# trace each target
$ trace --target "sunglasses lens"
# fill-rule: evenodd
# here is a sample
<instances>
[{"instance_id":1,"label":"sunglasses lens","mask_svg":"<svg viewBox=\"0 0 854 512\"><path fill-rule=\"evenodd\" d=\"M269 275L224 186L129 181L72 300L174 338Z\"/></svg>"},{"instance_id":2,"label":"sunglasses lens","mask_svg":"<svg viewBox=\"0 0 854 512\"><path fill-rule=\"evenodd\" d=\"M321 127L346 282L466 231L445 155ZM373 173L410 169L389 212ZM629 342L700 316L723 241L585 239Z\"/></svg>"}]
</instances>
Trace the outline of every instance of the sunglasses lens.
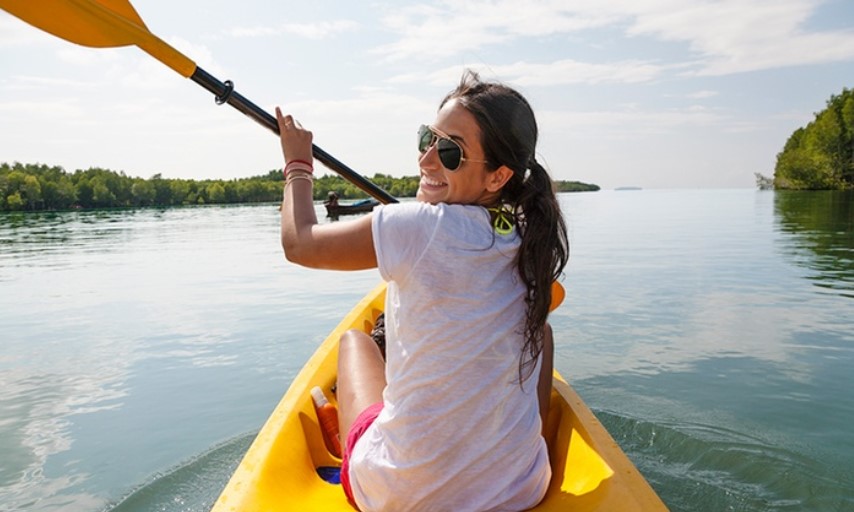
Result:
<instances>
[{"instance_id":1,"label":"sunglasses lens","mask_svg":"<svg viewBox=\"0 0 854 512\"><path fill-rule=\"evenodd\" d=\"M437 143L438 156L443 166L451 171L457 170L461 163L462 152L460 147L454 142L448 139L439 139Z\"/></svg>"},{"instance_id":2,"label":"sunglasses lens","mask_svg":"<svg viewBox=\"0 0 854 512\"><path fill-rule=\"evenodd\" d=\"M434 144L436 144L439 158L443 166L449 170L454 171L458 169L462 160L462 150L457 143L450 139L438 137L428 126L423 125L419 128L418 135L418 146L419 152L423 154Z\"/></svg>"},{"instance_id":3,"label":"sunglasses lens","mask_svg":"<svg viewBox=\"0 0 854 512\"><path fill-rule=\"evenodd\" d=\"M420 153L426 152L432 144L435 136L431 130L427 126L423 125L419 128L418 135L418 149Z\"/></svg>"}]
</instances>

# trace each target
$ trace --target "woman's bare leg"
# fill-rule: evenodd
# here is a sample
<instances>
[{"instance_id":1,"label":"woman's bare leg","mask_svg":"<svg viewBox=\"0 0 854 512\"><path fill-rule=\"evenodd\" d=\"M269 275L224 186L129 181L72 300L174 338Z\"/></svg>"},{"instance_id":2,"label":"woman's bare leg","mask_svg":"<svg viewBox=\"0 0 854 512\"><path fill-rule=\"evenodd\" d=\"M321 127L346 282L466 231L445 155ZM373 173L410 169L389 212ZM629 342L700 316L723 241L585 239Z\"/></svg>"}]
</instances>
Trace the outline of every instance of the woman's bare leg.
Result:
<instances>
[{"instance_id":1,"label":"woman's bare leg","mask_svg":"<svg viewBox=\"0 0 854 512\"><path fill-rule=\"evenodd\" d=\"M344 441L353 422L362 411L372 404L382 401L382 393L386 385L385 374L385 364L379 348L370 336L362 331L350 330L343 334L339 342L337 395L340 432Z\"/></svg>"}]
</instances>

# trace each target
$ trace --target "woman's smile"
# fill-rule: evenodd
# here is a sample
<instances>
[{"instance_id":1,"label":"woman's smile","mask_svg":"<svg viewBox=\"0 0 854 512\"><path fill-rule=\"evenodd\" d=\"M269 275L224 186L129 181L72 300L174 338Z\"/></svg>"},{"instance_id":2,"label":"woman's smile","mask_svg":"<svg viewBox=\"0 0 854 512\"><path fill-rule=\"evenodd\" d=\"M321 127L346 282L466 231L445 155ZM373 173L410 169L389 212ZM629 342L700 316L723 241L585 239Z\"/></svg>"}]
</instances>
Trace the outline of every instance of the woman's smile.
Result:
<instances>
[{"instance_id":1,"label":"woman's smile","mask_svg":"<svg viewBox=\"0 0 854 512\"><path fill-rule=\"evenodd\" d=\"M419 186L424 187L434 188L443 187L447 187L447 183L438 179L429 177L429 176L422 174L421 179Z\"/></svg>"}]
</instances>

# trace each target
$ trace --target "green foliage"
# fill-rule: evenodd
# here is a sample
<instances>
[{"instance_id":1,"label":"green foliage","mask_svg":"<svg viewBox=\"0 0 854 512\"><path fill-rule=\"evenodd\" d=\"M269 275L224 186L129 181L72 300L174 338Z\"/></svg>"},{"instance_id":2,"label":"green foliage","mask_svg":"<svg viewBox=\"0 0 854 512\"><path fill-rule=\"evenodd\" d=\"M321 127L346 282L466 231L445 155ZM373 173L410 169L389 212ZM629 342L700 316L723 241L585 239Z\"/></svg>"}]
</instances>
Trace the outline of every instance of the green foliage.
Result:
<instances>
[{"instance_id":1,"label":"green foliage","mask_svg":"<svg viewBox=\"0 0 854 512\"><path fill-rule=\"evenodd\" d=\"M775 188L782 189L815 190L826 189L854 189L854 91L845 88L841 95L832 95L828 101L826 109L816 114L815 119L805 127L798 128L788 139L783 149L777 156L774 180Z\"/></svg>"},{"instance_id":2,"label":"green foliage","mask_svg":"<svg viewBox=\"0 0 854 512\"><path fill-rule=\"evenodd\" d=\"M128 176L124 173L98 168L68 172L61 167L38 164L0 163L0 211L66 210L75 208L162 207L187 205L274 202L281 201L283 181L281 170L272 170L263 175L247 178L227 180L206 180L166 179L157 173L149 179ZM313 195L315 200L324 200L333 190L342 199L361 199L369 196L353 184L336 175L324 175L315 180ZM419 176L397 178L383 174L376 174L369 180L396 197L414 197L418 188ZM599 190L598 186L577 182L557 181L556 185L558 192Z\"/></svg>"},{"instance_id":3,"label":"green foliage","mask_svg":"<svg viewBox=\"0 0 854 512\"><path fill-rule=\"evenodd\" d=\"M148 179L128 176L124 173L98 168L68 172L61 167L38 164L16 164L0 163L0 211L66 210L76 208L96 208L166 206L280 201L281 195L281 171L275 171L266 176L233 180L202 180L164 179L159 173Z\"/></svg>"}]
</instances>

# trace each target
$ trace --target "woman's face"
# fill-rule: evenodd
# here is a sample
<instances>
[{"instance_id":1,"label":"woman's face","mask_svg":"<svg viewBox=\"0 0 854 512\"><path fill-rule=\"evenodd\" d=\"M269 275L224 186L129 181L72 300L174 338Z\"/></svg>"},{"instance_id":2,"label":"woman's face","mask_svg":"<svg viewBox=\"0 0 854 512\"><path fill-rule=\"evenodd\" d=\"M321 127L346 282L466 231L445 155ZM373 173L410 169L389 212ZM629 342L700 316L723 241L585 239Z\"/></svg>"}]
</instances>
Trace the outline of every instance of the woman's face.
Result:
<instances>
[{"instance_id":1,"label":"woman's face","mask_svg":"<svg viewBox=\"0 0 854 512\"><path fill-rule=\"evenodd\" d=\"M461 148L465 159L456 170L452 171L444 167L439 158L436 143L419 156L420 178L419 188L416 197L420 201L435 204L442 202L450 204L469 204L492 205L497 201L503 181L497 186L495 172L488 172L483 149L480 143L480 129L473 115L453 98L439 110L436 120L431 126L455 141Z\"/></svg>"}]
</instances>

